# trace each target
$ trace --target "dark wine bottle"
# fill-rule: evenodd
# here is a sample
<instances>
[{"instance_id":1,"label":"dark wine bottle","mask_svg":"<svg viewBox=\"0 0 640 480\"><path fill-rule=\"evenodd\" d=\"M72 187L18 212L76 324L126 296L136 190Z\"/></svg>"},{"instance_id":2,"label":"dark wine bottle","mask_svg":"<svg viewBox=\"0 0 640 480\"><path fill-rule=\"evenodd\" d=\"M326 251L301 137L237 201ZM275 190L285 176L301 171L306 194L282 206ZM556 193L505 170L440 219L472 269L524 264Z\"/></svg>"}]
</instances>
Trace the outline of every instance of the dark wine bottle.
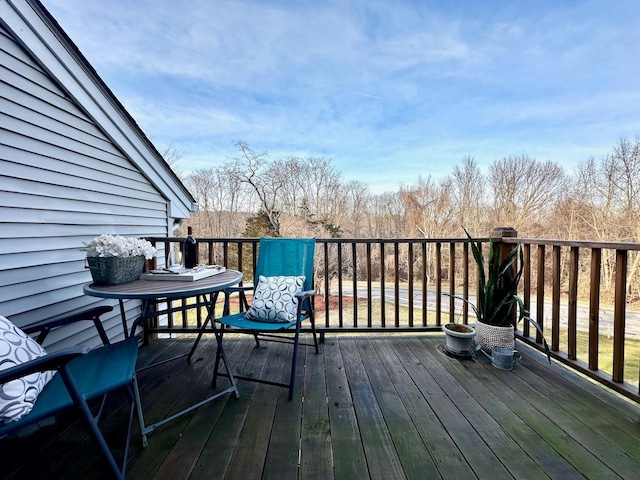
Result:
<instances>
[{"instance_id":1,"label":"dark wine bottle","mask_svg":"<svg viewBox=\"0 0 640 480\"><path fill-rule=\"evenodd\" d=\"M196 246L197 242L194 236L193 237L192 227L188 226L188 235L184 243L184 262L185 268L189 269L193 268L198 264L197 257L197 250Z\"/></svg>"}]
</instances>

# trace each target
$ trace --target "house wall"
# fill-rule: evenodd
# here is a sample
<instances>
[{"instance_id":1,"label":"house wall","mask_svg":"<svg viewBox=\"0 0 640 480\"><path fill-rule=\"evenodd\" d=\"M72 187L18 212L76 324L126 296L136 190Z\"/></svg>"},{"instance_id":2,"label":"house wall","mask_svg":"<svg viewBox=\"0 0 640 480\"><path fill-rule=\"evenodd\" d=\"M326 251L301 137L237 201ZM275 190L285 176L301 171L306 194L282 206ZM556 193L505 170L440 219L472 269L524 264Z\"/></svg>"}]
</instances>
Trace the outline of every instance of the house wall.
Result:
<instances>
[{"instance_id":1,"label":"house wall","mask_svg":"<svg viewBox=\"0 0 640 480\"><path fill-rule=\"evenodd\" d=\"M82 310L102 302L117 305L113 302L83 296L82 285L92 279L84 266L84 253L79 250L83 243L102 233L139 237L169 235L171 226L170 202L129 159L91 118L66 93L0 23L0 313L20 326L44 319ZM50 349L82 343L93 346L99 342L88 324L51 335ZM104 324L113 339L123 336L118 308ZM128 302L127 308L130 319L140 310L135 302Z\"/></svg>"}]
</instances>

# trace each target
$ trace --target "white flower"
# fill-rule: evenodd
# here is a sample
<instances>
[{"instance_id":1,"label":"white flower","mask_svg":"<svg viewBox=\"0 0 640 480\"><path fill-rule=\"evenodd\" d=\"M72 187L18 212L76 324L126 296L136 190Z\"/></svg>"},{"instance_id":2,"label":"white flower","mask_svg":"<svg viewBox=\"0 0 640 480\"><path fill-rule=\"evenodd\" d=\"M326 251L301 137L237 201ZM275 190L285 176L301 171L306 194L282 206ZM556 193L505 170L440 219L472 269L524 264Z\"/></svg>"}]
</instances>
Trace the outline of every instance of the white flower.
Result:
<instances>
[{"instance_id":1,"label":"white flower","mask_svg":"<svg viewBox=\"0 0 640 480\"><path fill-rule=\"evenodd\" d=\"M149 241L135 238L129 238L117 235L102 234L89 243L83 242L85 246L79 250L87 251L87 257L122 257L143 256L147 259L153 258L158 251Z\"/></svg>"}]
</instances>

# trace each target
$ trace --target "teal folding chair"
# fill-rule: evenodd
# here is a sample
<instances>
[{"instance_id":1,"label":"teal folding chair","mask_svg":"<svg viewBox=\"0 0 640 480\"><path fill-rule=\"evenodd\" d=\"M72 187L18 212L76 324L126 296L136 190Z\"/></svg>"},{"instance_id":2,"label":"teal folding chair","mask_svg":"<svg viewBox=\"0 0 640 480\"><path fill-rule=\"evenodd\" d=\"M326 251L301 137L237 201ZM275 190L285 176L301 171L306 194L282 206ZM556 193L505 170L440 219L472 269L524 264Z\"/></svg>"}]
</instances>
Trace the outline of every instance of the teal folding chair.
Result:
<instances>
[{"instance_id":1,"label":"teal folding chair","mask_svg":"<svg viewBox=\"0 0 640 480\"><path fill-rule=\"evenodd\" d=\"M102 454L114 478L124 479L134 413L137 407L138 418L142 429L143 422L135 373L139 338L133 337L121 342L110 344L91 350L87 347L81 346L73 347L39 357L21 364L0 371L0 385L25 377L34 373L55 370L56 374L46 385L39 394L32 410L20 419L0 426L0 439L6 435L19 431L42 420L74 407L80 415L88 430L90 436ZM122 467L118 465L98 426L104 403L107 394L123 389L128 394L130 402L129 424L122 462ZM44 322L23 330L26 334L36 331L45 332L44 337L52 327L63 325L71 321L88 320L99 321L99 315L112 307L99 307L89 312L53 322ZM87 402L102 400L98 412L94 415Z\"/></svg>"},{"instance_id":2,"label":"teal folding chair","mask_svg":"<svg viewBox=\"0 0 640 480\"><path fill-rule=\"evenodd\" d=\"M288 400L292 400L295 382L296 364L299 345L315 347L315 352L319 353L313 306L314 291L313 286L315 239L265 238L260 238L258 256L253 287L233 287L225 290L225 303L222 317L216 319L220 324L220 340L223 340L225 332L250 334L254 336L258 348L261 340L293 343L293 354L289 383L283 383L264 380L253 377L239 376L234 373L234 378L289 388ZM272 312L267 312L264 319L247 318L247 312L229 314L229 299L231 294L239 291L241 300L247 310L251 311L244 292L254 289L254 308L256 304L256 291L259 287L260 276L270 279L277 277L295 277L304 276L304 280L299 282L300 288L293 288L298 302L292 317L286 321L283 316L279 321L264 321ZM300 334L302 322L307 320L310 322L313 343L300 343ZM213 383L214 388L218 376L228 377L227 372L219 371L220 361L219 349L215 361ZM190 360L207 325L203 324L188 358Z\"/></svg>"}]
</instances>

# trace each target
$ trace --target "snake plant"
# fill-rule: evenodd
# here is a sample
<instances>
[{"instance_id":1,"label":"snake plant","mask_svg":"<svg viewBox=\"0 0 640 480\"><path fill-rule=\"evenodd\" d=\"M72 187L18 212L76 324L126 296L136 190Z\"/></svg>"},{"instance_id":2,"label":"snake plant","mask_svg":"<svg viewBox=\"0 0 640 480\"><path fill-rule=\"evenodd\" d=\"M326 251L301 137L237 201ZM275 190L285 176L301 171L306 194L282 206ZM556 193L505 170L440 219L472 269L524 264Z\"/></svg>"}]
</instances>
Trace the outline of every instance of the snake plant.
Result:
<instances>
[{"instance_id":1,"label":"snake plant","mask_svg":"<svg viewBox=\"0 0 640 480\"><path fill-rule=\"evenodd\" d=\"M467 230L463 228L469 240L472 252L478 271L478 297L476 305L463 298L458 297L472 307L478 321L485 324L496 326L508 326L512 324L513 312L517 305L518 309L517 324L524 319L534 326L541 335L545 352L550 362L550 351L541 326L529 316L529 312L525 308L523 300L517 295L517 288L523 272L524 260L522 249L519 244L507 254L504 260L500 261L500 248L490 240L488 262L485 270L485 259L478 242L474 241ZM517 261L517 268L513 268Z\"/></svg>"}]
</instances>

